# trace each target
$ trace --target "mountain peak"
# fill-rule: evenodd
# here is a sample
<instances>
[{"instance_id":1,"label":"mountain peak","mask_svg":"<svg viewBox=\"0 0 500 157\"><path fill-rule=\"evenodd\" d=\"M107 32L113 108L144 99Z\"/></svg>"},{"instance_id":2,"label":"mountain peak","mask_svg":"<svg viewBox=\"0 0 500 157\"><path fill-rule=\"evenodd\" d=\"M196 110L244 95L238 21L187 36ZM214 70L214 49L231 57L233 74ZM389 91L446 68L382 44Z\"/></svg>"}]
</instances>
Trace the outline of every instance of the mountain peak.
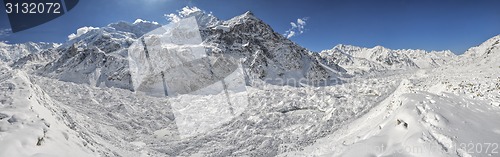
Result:
<instances>
[{"instance_id":1,"label":"mountain peak","mask_svg":"<svg viewBox=\"0 0 500 157\"><path fill-rule=\"evenodd\" d=\"M226 25L233 26L245 23L254 22L260 22L261 20L255 16L252 12L248 11L238 16L232 18L224 22Z\"/></svg>"},{"instance_id":2,"label":"mountain peak","mask_svg":"<svg viewBox=\"0 0 500 157\"><path fill-rule=\"evenodd\" d=\"M372 48L372 50L379 51L388 52L392 52L391 49L389 49L379 45L376 45L376 46Z\"/></svg>"},{"instance_id":3,"label":"mountain peak","mask_svg":"<svg viewBox=\"0 0 500 157\"><path fill-rule=\"evenodd\" d=\"M246 13L240 15L234 18L243 19L258 19L252 12L249 11L245 12Z\"/></svg>"},{"instance_id":4,"label":"mountain peak","mask_svg":"<svg viewBox=\"0 0 500 157\"><path fill-rule=\"evenodd\" d=\"M342 49L340 50L349 49L360 49L362 48L357 46L345 44L338 44L331 49Z\"/></svg>"},{"instance_id":5,"label":"mountain peak","mask_svg":"<svg viewBox=\"0 0 500 157\"><path fill-rule=\"evenodd\" d=\"M152 21L147 21L140 19L138 19L134 21L136 22L131 23L122 21L121 22L109 24L108 27L111 27L118 31L129 32L134 34L138 37L142 36L144 34L157 28L161 27L161 25L156 22Z\"/></svg>"},{"instance_id":6,"label":"mountain peak","mask_svg":"<svg viewBox=\"0 0 500 157\"><path fill-rule=\"evenodd\" d=\"M347 46L350 46L348 45L342 44L338 44L334 46L333 49L338 48L343 48Z\"/></svg>"},{"instance_id":7,"label":"mountain peak","mask_svg":"<svg viewBox=\"0 0 500 157\"><path fill-rule=\"evenodd\" d=\"M252 13L254 12L248 11L247 11L242 15L247 16L256 16Z\"/></svg>"}]
</instances>

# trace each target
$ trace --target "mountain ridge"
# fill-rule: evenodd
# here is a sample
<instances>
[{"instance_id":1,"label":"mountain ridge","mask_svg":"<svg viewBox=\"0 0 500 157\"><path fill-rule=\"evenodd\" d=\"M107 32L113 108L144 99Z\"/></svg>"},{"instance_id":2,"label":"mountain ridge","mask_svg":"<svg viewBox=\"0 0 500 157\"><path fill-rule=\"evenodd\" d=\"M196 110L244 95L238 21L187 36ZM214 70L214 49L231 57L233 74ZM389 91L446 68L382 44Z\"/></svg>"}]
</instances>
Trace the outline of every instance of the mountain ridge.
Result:
<instances>
[{"instance_id":1,"label":"mountain ridge","mask_svg":"<svg viewBox=\"0 0 500 157\"><path fill-rule=\"evenodd\" d=\"M31 42L12 44L8 44L4 42L0 42L0 60L4 62L14 62L21 58L30 54L33 54L38 53L47 49L52 49L57 47L61 44L56 43L36 42Z\"/></svg>"},{"instance_id":2,"label":"mountain ridge","mask_svg":"<svg viewBox=\"0 0 500 157\"><path fill-rule=\"evenodd\" d=\"M324 82L339 83L338 78L345 70L338 65L324 62L320 56L304 48L285 38L250 12L245 13L225 21L221 21L211 14L207 14L203 11L195 9L179 16L183 18L193 17L197 20L203 40L203 44L208 55L217 54L222 54L242 59L242 63L247 70L248 77L252 80L259 79L273 84L299 86L307 84L324 84ZM87 84L100 87L114 87L128 89L132 89L131 76L128 70L127 48L145 33L161 27L156 23L140 21L138 23L132 24L125 22L113 23L105 27L97 28L86 28L73 36L68 42L64 43L53 52L57 59L49 62L44 66L36 70L36 74L64 81ZM29 62L29 57L16 66L21 67Z\"/></svg>"},{"instance_id":3,"label":"mountain ridge","mask_svg":"<svg viewBox=\"0 0 500 157\"><path fill-rule=\"evenodd\" d=\"M349 69L354 73L364 73L372 71L379 71L391 69L391 70L400 69L404 69L433 68L441 66L451 62L456 56L455 54L448 50L440 51L428 51L417 49L399 49L393 50L379 45L372 48L360 47L351 45L339 44L330 49L321 51L320 55L329 61L334 62Z\"/></svg>"},{"instance_id":4,"label":"mountain ridge","mask_svg":"<svg viewBox=\"0 0 500 157\"><path fill-rule=\"evenodd\" d=\"M194 8L184 7L178 15L173 14L165 15L173 22L193 16L197 21L207 54L222 54L242 59L242 63L247 70L248 78L253 80L257 79L265 80L269 83L283 85L302 86L309 83L313 84L324 81L330 81L338 83L341 77L347 77L379 71L430 68L434 68L449 64L453 64L460 60L466 60L464 56L479 56L471 51L485 51L485 50L472 47L467 53L458 56L448 50L440 51L428 51L417 49L390 49L379 45L372 48L368 48L349 45L339 44L328 50L324 50L318 53L310 51L277 33L267 24L249 11L227 20L221 20L213 15L195 7ZM134 23L122 22L112 23L104 27L99 28L89 27L83 27L67 41L56 49L39 54L32 54L13 64L19 68L33 60L41 61L31 68L38 69L37 73L44 76L71 82L90 84L96 86L114 87L132 89L128 70L127 49L132 43L148 32L161 27L158 23L138 19ZM479 46L486 47L498 44L500 36L495 36ZM292 82L283 82L283 80L301 80Z\"/></svg>"}]
</instances>

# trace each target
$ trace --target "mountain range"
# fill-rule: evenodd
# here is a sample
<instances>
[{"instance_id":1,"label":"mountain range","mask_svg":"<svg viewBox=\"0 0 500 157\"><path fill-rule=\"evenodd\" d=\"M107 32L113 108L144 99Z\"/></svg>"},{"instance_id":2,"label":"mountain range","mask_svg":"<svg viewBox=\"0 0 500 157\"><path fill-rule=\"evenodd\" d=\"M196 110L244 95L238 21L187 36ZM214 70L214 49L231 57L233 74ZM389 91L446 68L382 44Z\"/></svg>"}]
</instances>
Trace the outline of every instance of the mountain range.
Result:
<instances>
[{"instance_id":1,"label":"mountain range","mask_svg":"<svg viewBox=\"0 0 500 157\"><path fill-rule=\"evenodd\" d=\"M457 58L451 51L437 51L427 52L423 50L393 50L378 46L371 48L365 48L347 45L338 45L329 50L325 50L319 53L312 52L283 37L269 26L249 12L225 21L220 20L212 15L201 11L185 14L184 17L196 17L206 51L213 54L223 54L242 59L242 63L248 71L248 78L265 80L269 83L282 84L279 80L308 80L304 82L287 82L287 85L300 86L300 84L331 82L338 83L338 78L350 74L355 74L376 71L403 69L433 68L441 66ZM71 40L57 47L53 46L48 52L41 53L56 57L52 60L45 62L43 67L36 70L38 74L63 81L88 84L99 87L114 87L128 89L132 89L131 77L128 71L127 54L127 48L136 40L146 33L162 26L157 23L140 20L133 23L122 22L114 23L102 28L84 27L71 36ZM39 59L37 52L33 54L20 59L14 66L23 67L28 63ZM12 57L9 54L3 58Z\"/></svg>"}]
</instances>

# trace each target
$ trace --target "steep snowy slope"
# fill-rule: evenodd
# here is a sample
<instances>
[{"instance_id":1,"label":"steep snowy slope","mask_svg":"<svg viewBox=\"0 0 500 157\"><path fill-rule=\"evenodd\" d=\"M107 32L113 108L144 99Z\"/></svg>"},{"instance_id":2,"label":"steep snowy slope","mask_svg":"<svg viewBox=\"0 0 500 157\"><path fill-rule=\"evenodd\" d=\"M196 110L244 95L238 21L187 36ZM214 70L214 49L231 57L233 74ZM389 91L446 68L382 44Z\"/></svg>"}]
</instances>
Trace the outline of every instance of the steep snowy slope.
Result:
<instances>
[{"instance_id":1,"label":"steep snowy slope","mask_svg":"<svg viewBox=\"0 0 500 157\"><path fill-rule=\"evenodd\" d=\"M492 64L499 61L500 57L500 35L499 35L489 39L485 42L480 45L471 48L466 51L460 58L460 64L465 65L469 64L473 64L477 66Z\"/></svg>"},{"instance_id":2,"label":"steep snowy slope","mask_svg":"<svg viewBox=\"0 0 500 157\"><path fill-rule=\"evenodd\" d=\"M354 46L341 44L336 46L332 49L323 51L319 54L328 61L336 63L348 69L353 73L363 73L369 71L381 71L389 69L399 69L430 68L442 66L452 61L456 56L450 51L435 51L429 52L422 50L413 50L409 49L395 50L388 49L381 46L377 46L373 48L365 48Z\"/></svg>"},{"instance_id":3,"label":"steep snowy slope","mask_svg":"<svg viewBox=\"0 0 500 157\"><path fill-rule=\"evenodd\" d=\"M90 156L95 156L99 154L93 146L89 145L87 139L83 138L81 132L69 126L74 125L69 112L60 104L51 98L37 85L32 83L31 78L24 71L10 69L7 65L0 63L0 156L4 157L13 156L19 157L40 156L77 156L81 157Z\"/></svg>"},{"instance_id":4,"label":"steep snowy slope","mask_svg":"<svg viewBox=\"0 0 500 157\"><path fill-rule=\"evenodd\" d=\"M49 49L55 48L59 46L59 44L51 43L35 43L31 42L18 44L7 44L3 42L0 42L0 61L7 62L11 63L17 61L17 60L30 54L36 54L42 51Z\"/></svg>"}]
</instances>

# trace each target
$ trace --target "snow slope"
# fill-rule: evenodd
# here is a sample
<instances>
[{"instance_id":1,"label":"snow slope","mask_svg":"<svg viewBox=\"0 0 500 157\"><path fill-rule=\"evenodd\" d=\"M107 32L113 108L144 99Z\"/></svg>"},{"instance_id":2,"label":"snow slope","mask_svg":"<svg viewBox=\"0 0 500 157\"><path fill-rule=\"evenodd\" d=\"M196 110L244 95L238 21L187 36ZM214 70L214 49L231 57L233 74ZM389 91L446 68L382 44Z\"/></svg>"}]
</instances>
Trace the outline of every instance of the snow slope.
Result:
<instances>
[{"instance_id":1,"label":"snow slope","mask_svg":"<svg viewBox=\"0 0 500 157\"><path fill-rule=\"evenodd\" d=\"M94 156L98 155L95 149L86 142L81 136L80 132L70 127L72 122L65 108L51 98L37 85L32 83L32 81L26 73L18 70L13 70L1 63L0 72L0 86L1 90L0 101L0 156L70 156Z\"/></svg>"},{"instance_id":2,"label":"snow slope","mask_svg":"<svg viewBox=\"0 0 500 157\"><path fill-rule=\"evenodd\" d=\"M473 64L477 66L486 66L489 64L496 64L500 58L500 35L491 38L486 41L480 45L471 48L466 51L461 57L459 61L461 65Z\"/></svg>"}]
</instances>

